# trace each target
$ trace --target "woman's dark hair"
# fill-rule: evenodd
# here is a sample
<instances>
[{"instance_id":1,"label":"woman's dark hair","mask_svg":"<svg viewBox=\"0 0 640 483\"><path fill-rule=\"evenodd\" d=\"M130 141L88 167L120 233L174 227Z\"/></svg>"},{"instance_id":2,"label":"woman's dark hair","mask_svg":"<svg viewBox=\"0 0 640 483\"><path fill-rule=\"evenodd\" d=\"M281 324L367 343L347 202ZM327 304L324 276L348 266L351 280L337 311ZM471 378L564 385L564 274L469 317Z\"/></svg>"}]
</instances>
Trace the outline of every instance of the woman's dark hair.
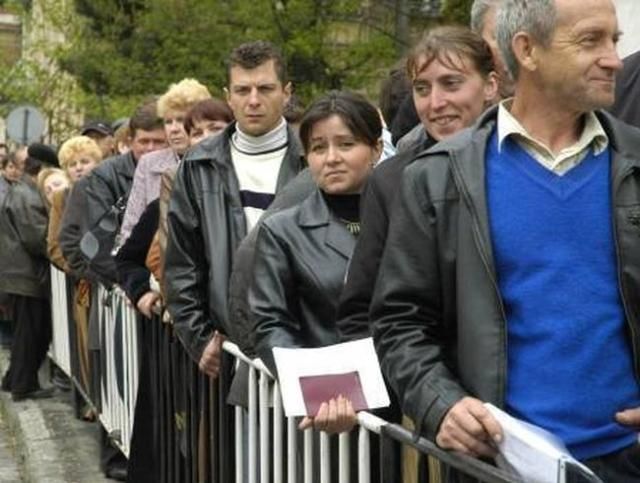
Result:
<instances>
[{"instance_id":1,"label":"woman's dark hair","mask_svg":"<svg viewBox=\"0 0 640 483\"><path fill-rule=\"evenodd\" d=\"M495 70L493 58L490 48L478 34L465 27L457 26L439 26L429 31L413 49L407 60L407 74L412 80L434 60L437 60L444 65L452 68L457 69L456 60L462 59L463 63L466 58L473 63L471 67L475 68L482 77L486 78L491 72Z\"/></svg>"},{"instance_id":2,"label":"woman's dark hair","mask_svg":"<svg viewBox=\"0 0 640 483\"><path fill-rule=\"evenodd\" d=\"M219 99L213 98L203 100L195 104L187 113L184 120L185 131L190 134L195 122L203 120L220 120L229 123L234 122L234 115L227 103Z\"/></svg>"},{"instance_id":3,"label":"woman's dark hair","mask_svg":"<svg viewBox=\"0 0 640 483\"><path fill-rule=\"evenodd\" d=\"M312 103L306 111L301 122L299 133L304 150L308 152L310 141L311 132L315 124L334 115L338 115L350 130L356 139L372 147L376 146L380 139L382 132L382 123L377 109L361 95L346 91L331 91Z\"/></svg>"},{"instance_id":4,"label":"woman's dark hair","mask_svg":"<svg viewBox=\"0 0 640 483\"><path fill-rule=\"evenodd\" d=\"M7 156L0 158L0 169L5 169L9 163L10 164L17 165L15 158L15 154L14 152L10 152Z\"/></svg>"},{"instance_id":5,"label":"woman's dark hair","mask_svg":"<svg viewBox=\"0 0 640 483\"><path fill-rule=\"evenodd\" d=\"M43 167L43 162L39 159L35 158L31 156L27 156L25 163L24 172L31 176L37 176Z\"/></svg>"},{"instance_id":6,"label":"woman's dark hair","mask_svg":"<svg viewBox=\"0 0 640 483\"><path fill-rule=\"evenodd\" d=\"M398 113L405 98L412 95L412 86L406 70L406 59L402 59L393 66L384 80L382 80L378 100L378 105L385 121L388 127L392 125Z\"/></svg>"},{"instance_id":7,"label":"woman's dark hair","mask_svg":"<svg viewBox=\"0 0 640 483\"><path fill-rule=\"evenodd\" d=\"M284 109L283 116L287 122L287 123L291 124L300 123L303 117L305 111L302 103L298 96L292 94L289 99Z\"/></svg>"}]
</instances>

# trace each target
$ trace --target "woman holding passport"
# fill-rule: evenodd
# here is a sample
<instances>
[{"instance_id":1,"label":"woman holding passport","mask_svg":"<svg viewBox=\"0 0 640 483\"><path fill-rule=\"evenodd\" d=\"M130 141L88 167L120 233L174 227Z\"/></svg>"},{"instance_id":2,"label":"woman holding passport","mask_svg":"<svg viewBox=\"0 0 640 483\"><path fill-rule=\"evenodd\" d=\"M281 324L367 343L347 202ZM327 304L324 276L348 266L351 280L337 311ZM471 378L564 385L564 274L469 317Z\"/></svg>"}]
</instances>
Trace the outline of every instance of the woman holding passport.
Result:
<instances>
[{"instance_id":1,"label":"woman holding passport","mask_svg":"<svg viewBox=\"0 0 640 483\"><path fill-rule=\"evenodd\" d=\"M376 108L362 97L354 93L333 91L316 100L307 110L300 125L300 137L311 173L317 187L302 203L274 214L261 223L256 244L253 284L249 292L249 301L253 319L257 353L274 374L273 347L294 347L307 348L324 346L339 343L339 335L335 325L337 307L347 268L359 231L359 209L360 193L382 150L382 123ZM340 395L322 403L315 417L305 417L299 427L305 429L310 427L331 433L349 431L357 420L351 401Z\"/></svg>"}]
</instances>

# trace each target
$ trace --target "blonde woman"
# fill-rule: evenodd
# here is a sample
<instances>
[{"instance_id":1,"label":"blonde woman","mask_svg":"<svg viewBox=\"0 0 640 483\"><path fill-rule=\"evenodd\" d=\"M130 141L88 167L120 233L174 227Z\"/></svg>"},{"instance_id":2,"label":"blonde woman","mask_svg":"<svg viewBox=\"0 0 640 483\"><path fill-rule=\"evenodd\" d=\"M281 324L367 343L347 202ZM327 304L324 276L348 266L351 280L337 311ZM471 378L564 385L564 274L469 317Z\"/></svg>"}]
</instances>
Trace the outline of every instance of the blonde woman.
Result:
<instances>
[{"instance_id":1,"label":"blonde woman","mask_svg":"<svg viewBox=\"0 0 640 483\"><path fill-rule=\"evenodd\" d=\"M58 168L45 168L38 173L36 184L40 192L46 201L47 203L47 208L50 208L52 203L53 198L56 192L64 191L69 188L70 184L69 178L66 172Z\"/></svg>"},{"instance_id":2,"label":"blonde woman","mask_svg":"<svg viewBox=\"0 0 640 483\"><path fill-rule=\"evenodd\" d=\"M66 209L82 209L83 207L66 206L70 188L54 193L52 198L47 240L48 254L51 262L74 278L73 313L76 329L76 335L80 375L80 380L85 391L89 392L90 372L88 346L88 320L90 293L90 284L83 274L71 269L60 248L59 239L62 216ZM75 136L66 141L61 147L58 156L60 164L66 173L73 186L88 174L99 164L103 156L102 151L97 143L87 136ZM87 420L94 420L94 415L92 409L84 409L83 418Z\"/></svg>"},{"instance_id":3,"label":"blonde woman","mask_svg":"<svg viewBox=\"0 0 640 483\"><path fill-rule=\"evenodd\" d=\"M209 91L205 86L196 80L187 78L171 86L158 100L157 105L158 116L162 118L167 142L169 147L146 155L141 157L137 164L132 187L129 195L118 242L121 247L130 235L133 228L137 223L148 204L159 197L161 175L169 169L177 167L180 160L189 147L189 137L184 126L184 120L189 110L200 101L211 98Z\"/></svg>"},{"instance_id":4,"label":"blonde woman","mask_svg":"<svg viewBox=\"0 0 640 483\"><path fill-rule=\"evenodd\" d=\"M66 141L62 146L58 154L60 165L68 177L71 185L89 173L102 159L102 151L94 140L86 136L75 136ZM69 186L65 189L52 195L49 225L47 240L48 254L51 261L57 266L65 271L69 271L68 266L62 254L58 241L58 237L60 230L60 223L69 191Z\"/></svg>"}]
</instances>

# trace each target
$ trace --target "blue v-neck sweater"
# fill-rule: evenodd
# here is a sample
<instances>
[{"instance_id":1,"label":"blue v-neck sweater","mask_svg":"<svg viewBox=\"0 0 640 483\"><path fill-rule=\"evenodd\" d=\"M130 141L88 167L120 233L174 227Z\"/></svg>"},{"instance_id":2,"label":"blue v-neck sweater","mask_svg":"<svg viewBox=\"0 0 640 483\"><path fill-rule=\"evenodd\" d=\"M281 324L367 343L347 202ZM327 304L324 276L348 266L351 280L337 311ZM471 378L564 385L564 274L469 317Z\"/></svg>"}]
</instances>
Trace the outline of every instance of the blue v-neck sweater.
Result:
<instances>
[{"instance_id":1,"label":"blue v-neck sweater","mask_svg":"<svg viewBox=\"0 0 640 483\"><path fill-rule=\"evenodd\" d=\"M489 142L487 154L486 183L491 237L499 288L506 309L507 325L507 376L506 409L515 416L545 428L561 438L575 457L585 459L609 453L635 443L638 434L614 421L616 411L640 406L640 391L633 371L631 351L619 289L611 207L609 149L598 155L591 153L578 165L561 177L543 167L515 142L509 138L505 140L498 156L497 137L495 132Z\"/></svg>"}]
</instances>

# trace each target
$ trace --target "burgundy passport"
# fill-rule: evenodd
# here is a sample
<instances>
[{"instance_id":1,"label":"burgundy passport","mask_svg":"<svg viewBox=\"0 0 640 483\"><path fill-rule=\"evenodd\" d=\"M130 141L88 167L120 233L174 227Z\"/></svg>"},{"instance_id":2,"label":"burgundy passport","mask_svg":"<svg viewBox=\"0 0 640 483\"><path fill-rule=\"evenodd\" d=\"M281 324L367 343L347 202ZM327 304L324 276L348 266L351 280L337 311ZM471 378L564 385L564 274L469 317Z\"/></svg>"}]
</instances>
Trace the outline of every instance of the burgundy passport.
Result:
<instances>
[{"instance_id":1,"label":"burgundy passport","mask_svg":"<svg viewBox=\"0 0 640 483\"><path fill-rule=\"evenodd\" d=\"M368 409L368 405L364 396L358 372L354 371L346 373L312 376L303 376L299 378L301 389L306 407L307 415L312 416L316 415L322 403L334 398L336 399L340 395L350 400L355 411Z\"/></svg>"}]
</instances>

